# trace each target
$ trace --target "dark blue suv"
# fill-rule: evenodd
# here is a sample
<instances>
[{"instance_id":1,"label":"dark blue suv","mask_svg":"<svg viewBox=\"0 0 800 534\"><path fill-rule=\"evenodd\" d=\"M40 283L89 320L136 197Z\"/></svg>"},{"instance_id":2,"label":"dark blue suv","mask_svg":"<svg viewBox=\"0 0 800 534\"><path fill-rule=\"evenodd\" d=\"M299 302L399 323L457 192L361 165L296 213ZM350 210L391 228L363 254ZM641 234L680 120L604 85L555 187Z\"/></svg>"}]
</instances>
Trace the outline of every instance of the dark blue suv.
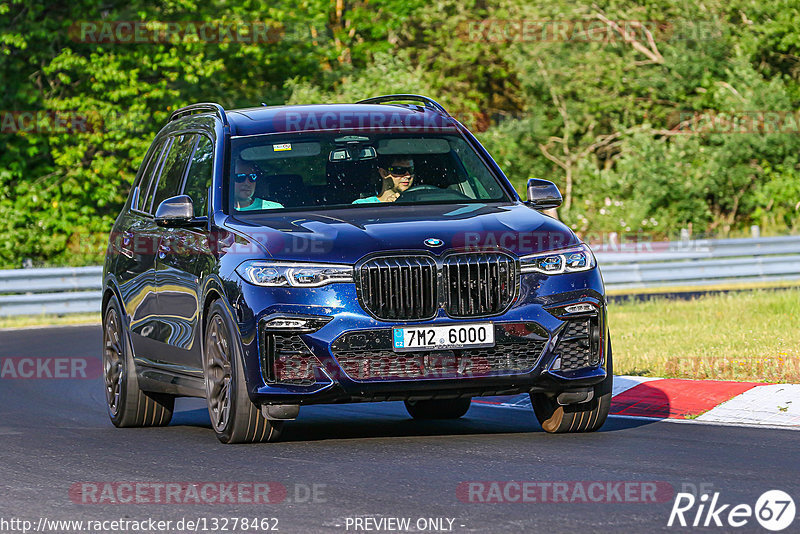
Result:
<instances>
[{"instance_id":1,"label":"dark blue suv","mask_svg":"<svg viewBox=\"0 0 800 534\"><path fill-rule=\"evenodd\" d=\"M472 397L529 393L536 416L548 433L598 430L608 415L613 378L604 286L592 252L564 224L541 212L560 206L562 196L551 181L529 179L526 201L522 201L496 163L470 132L430 98L414 95L389 95L351 104L263 107L227 111L217 104L197 104L175 111L146 154L128 200L114 226L105 263L103 307L105 388L110 418L117 427L168 425L176 396L206 397L212 425L220 441L229 443L277 440L285 420L295 419L304 404L402 400L413 418L459 418L467 412Z\"/></svg>"}]
</instances>

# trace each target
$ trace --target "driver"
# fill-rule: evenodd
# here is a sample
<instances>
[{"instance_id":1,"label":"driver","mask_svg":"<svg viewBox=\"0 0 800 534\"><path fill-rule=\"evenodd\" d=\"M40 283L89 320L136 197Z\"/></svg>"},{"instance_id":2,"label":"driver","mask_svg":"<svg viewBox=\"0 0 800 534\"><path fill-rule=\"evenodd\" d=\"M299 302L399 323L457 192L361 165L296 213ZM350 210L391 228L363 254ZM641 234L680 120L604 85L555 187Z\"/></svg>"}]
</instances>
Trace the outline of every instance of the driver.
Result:
<instances>
[{"instance_id":1,"label":"driver","mask_svg":"<svg viewBox=\"0 0 800 534\"><path fill-rule=\"evenodd\" d=\"M411 187L414 179L414 164L412 159L401 156L395 156L385 159L379 164L378 171L381 178L381 192L374 196L355 200L352 204L383 202L394 202L400 195Z\"/></svg>"},{"instance_id":2,"label":"driver","mask_svg":"<svg viewBox=\"0 0 800 534\"><path fill-rule=\"evenodd\" d=\"M235 170L233 178L234 182L234 199L233 197L234 208L241 211L267 209L283 208L284 206L280 203L259 198L253 198L255 191L257 181L262 174L261 169L254 163L240 158L236 160Z\"/></svg>"}]
</instances>

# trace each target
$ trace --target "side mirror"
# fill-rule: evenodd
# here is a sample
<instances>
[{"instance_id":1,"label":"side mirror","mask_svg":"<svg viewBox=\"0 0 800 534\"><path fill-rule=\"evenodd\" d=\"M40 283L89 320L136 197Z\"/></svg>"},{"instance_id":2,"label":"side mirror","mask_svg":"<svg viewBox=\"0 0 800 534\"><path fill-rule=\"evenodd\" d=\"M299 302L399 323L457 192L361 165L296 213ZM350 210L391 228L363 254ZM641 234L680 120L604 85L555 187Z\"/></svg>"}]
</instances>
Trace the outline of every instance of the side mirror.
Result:
<instances>
[{"instance_id":1,"label":"side mirror","mask_svg":"<svg viewBox=\"0 0 800 534\"><path fill-rule=\"evenodd\" d=\"M552 181L534 178L530 178L527 183L527 188L528 204L535 209L540 210L553 209L559 207L562 203L562 196L557 186Z\"/></svg>"},{"instance_id":2,"label":"side mirror","mask_svg":"<svg viewBox=\"0 0 800 534\"><path fill-rule=\"evenodd\" d=\"M180 195L163 200L157 208L155 216L155 222L161 226L172 227L185 225L191 222L194 217L194 209L192 199L186 195Z\"/></svg>"}]
</instances>

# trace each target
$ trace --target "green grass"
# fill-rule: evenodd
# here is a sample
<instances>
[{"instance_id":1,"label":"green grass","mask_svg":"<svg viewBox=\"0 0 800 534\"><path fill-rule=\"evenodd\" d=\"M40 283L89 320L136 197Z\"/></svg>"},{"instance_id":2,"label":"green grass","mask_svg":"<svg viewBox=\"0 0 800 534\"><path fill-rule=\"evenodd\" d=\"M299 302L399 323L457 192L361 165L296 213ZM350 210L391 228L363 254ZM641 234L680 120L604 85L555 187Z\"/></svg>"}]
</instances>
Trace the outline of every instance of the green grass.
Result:
<instances>
[{"instance_id":1,"label":"green grass","mask_svg":"<svg viewBox=\"0 0 800 534\"><path fill-rule=\"evenodd\" d=\"M687 301L654 298L643 302L628 301L609 305L609 320L614 348L615 374L685 378L800 383L800 288L778 291L756 291L707 296Z\"/></svg>"},{"instance_id":2,"label":"green grass","mask_svg":"<svg viewBox=\"0 0 800 534\"><path fill-rule=\"evenodd\" d=\"M32 316L4 317L0 318L0 329L11 328L21 328L41 326L55 326L85 324L100 324L100 312L96 313L89 313L62 315L40 315Z\"/></svg>"}]
</instances>

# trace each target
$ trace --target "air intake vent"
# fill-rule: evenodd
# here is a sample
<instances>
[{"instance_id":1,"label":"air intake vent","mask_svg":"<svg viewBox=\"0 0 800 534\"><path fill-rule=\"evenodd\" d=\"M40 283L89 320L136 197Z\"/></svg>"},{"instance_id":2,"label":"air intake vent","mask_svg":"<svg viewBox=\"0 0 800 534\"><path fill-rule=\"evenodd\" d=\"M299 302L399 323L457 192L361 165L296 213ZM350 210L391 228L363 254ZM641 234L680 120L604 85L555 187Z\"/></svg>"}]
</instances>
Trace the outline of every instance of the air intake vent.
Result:
<instances>
[{"instance_id":1,"label":"air intake vent","mask_svg":"<svg viewBox=\"0 0 800 534\"><path fill-rule=\"evenodd\" d=\"M262 375L267 383L287 383L301 385L314 384L314 366L319 365L317 359L298 335L290 335L270 334L262 332L262 350L261 359Z\"/></svg>"},{"instance_id":2,"label":"air intake vent","mask_svg":"<svg viewBox=\"0 0 800 534\"><path fill-rule=\"evenodd\" d=\"M558 370L567 371L580 369L588 367L593 367L599 364L599 348L597 319L593 317L588 319L570 321L563 333L555 351L558 355L557 364L553 368Z\"/></svg>"}]
</instances>

